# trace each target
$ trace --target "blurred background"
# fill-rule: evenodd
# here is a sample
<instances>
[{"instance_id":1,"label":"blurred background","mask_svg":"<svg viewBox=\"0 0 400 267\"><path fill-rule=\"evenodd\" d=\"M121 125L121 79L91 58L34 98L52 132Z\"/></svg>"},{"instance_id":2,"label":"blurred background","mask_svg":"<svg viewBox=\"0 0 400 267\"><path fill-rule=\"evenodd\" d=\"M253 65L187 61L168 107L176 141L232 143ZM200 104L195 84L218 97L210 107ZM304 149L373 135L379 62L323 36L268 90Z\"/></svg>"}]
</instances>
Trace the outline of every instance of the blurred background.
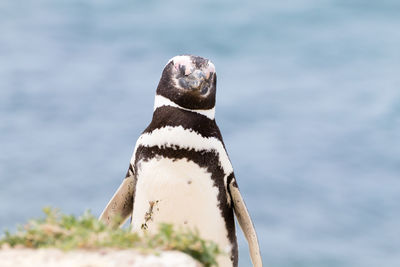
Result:
<instances>
[{"instance_id":1,"label":"blurred background","mask_svg":"<svg viewBox=\"0 0 400 267\"><path fill-rule=\"evenodd\" d=\"M154 95L162 69L171 57L181 54L195 54L211 59L217 67L218 79L216 119L220 127L242 191L258 232L265 266L350 267L400 266L400 2L396 0L375 0L217 1L50 0L20 1L0 1L0 230L15 229L15 225L42 214L41 207L48 205L60 208L63 212L79 214L88 209L98 216L124 177L137 138L151 120ZM251 266L246 243L239 230L240 266Z\"/></svg>"}]
</instances>

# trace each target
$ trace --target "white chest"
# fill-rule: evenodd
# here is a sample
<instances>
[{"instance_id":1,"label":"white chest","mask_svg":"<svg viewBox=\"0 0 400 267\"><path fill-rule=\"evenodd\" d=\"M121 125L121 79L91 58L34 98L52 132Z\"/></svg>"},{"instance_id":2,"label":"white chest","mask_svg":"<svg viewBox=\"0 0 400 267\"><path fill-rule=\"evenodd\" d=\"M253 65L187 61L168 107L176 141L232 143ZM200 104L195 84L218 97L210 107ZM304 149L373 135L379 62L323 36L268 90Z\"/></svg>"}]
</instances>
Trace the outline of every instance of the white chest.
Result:
<instances>
[{"instance_id":1,"label":"white chest","mask_svg":"<svg viewBox=\"0 0 400 267\"><path fill-rule=\"evenodd\" d=\"M193 229L196 228L204 239L209 239L218 243L221 249L229 251L230 245L224 220L221 215L218 205L218 190L215 186L210 173L193 162L186 159L176 160L160 157L145 161L140 161L137 170L137 180L132 219L133 230L137 231L141 229L146 229L151 232L157 229L159 223L171 223L177 226L185 226Z\"/></svg>"}]
</instances>

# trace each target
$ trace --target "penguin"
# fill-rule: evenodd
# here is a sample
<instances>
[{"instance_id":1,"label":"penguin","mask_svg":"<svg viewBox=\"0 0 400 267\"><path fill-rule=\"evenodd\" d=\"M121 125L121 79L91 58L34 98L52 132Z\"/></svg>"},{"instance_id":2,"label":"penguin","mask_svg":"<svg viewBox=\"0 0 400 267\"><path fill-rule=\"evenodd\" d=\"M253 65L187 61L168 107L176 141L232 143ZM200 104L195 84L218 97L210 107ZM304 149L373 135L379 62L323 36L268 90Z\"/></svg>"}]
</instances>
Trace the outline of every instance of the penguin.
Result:
<instances>
[{"instance_id":1,"label":"penguin","mask_svg":"<svg viewBox=\"0 0 400 267\"><path fill-rule=\"evenodd\" d=\"M225 253L217 258L218 266L238 266L238 248L235 229L234 213L249 244L250 255L253 265L259 267L262 263L256 231L242 197L219 129L215 120L216 85L217 79L214 64L209 60L198 56L182 55L171 58L164 69L156 91L152 121L137 140L126 176L100 216L100 220L109 225L118 214L125 222L131 215L131 227L134 232L146 231L150 233L157 231L159 223L168 223L197 230L203 239L214 241Z\"/></svg>"}]
</instances>

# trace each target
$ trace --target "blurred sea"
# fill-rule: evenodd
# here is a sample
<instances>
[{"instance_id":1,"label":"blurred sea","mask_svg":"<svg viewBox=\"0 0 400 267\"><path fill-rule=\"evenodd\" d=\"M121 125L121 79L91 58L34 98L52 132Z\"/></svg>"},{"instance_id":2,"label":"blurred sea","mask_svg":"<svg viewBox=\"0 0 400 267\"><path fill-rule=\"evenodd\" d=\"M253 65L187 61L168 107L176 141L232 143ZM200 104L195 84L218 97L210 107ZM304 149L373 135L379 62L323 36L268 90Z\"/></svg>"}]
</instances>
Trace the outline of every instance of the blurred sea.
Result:
<instances>
[{"instance_id":1,"label":"blurred sea","mask_svg":"<svg viewBox=\"0 0 400 267\"><path fill-rule=\"evenodd\" d=\"M175 1L47 0L25 1L5 0L0 3L0 230L11 229L31 217L41 216L41 208L46 205L60 207L64 212L78 214L87 209L98 215L123 179L137 138L151 120L154 94L164 64L174 55L189 53L210 58L216 66L218 75L217 119L234 166L238 182L258 231L265 266L286 267L353 267L400 266L400 2L396 0L209 1ZM240 266L250 266L246 243L240 234Z\"/></svg>"}]
</instances>

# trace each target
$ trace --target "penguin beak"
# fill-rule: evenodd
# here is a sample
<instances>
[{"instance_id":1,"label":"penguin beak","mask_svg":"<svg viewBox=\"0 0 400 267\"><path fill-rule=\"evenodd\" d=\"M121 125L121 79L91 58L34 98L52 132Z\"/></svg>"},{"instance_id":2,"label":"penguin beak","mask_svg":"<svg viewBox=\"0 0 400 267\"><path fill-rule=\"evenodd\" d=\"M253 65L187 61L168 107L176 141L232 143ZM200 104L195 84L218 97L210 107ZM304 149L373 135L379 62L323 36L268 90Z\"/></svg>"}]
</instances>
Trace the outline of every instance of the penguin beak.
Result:
<instances>
[{"instance_id":1,"label":"penguin beak","mask_svg":"<svg viewBox=\"0 0 400 267\"><path fill-rule=\"evenodd\" d=\"M184 82L186 88L189 88L193 90L199 89L202 83L205 81L206 77L204 73L200 70L196 70L193 72L184 79L183 78Z\"/></svg>"},{"instance_id":2,"label":"penguin beak","mask_svg":"<svg viewBox=\"0 0 400 267\"><path fill-rule=\"evenodd\" d=\"M207 93L210 86L210 81L211 73L206 73L200 69L196 69L187 76L181 77L179 80L179 85L183 88L195 92L199 93L203 95Z\"/></svg>"},{"instance_id":3,"label":"penguin beak","mask_svg":"<svg viewBox=\"0 0 400 267\"><path fill-rule=\"evenodd\" d=\"M173 68L173 75L177 85L183 89L193 94L199 94L205 96L209 91L212 86L215 69L214 65L208 60L200 57L190 56L177 56L172 60Z\"/></svg>"}]
</instances>

